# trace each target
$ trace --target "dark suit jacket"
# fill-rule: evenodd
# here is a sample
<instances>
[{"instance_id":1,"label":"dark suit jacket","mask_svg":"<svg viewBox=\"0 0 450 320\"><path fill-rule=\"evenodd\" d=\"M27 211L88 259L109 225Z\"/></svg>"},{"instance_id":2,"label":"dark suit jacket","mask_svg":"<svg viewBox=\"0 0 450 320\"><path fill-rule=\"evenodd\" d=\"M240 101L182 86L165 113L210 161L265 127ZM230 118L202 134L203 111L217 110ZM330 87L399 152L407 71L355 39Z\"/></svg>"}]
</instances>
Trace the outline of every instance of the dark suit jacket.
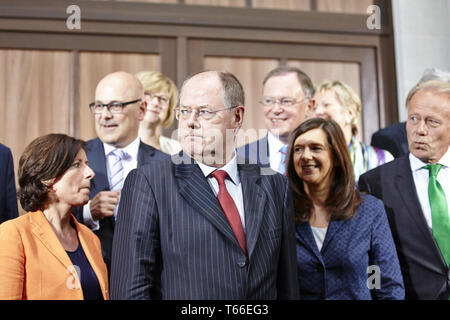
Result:
<instances>
[{"instance_id":1,"label":"dark suit jacket","mask_svg":"<svg viewBox=\"0 0 450 320\"><path fill-rule=\"evenodd\" d=\"M243 194L245 217L245 233L249 259L248 263L217 199L198 165L181 152L170 160L155 162L132 171L127 177L122 193L116 231L114 237L111 282L111 292L114 299L270 299L294 299L298 297L295 245L295 234L293 212L290 193L286 178L279 174L261 175L259 165L238 165Z\"/></svg>"},{"instance_id":2,"label":"dark suit jacket","mask_svg":"<svg viewBox=\"0 0 450 320\"><path fill-rule=\"evenodd\" d=\"M371 141L371 145L375 147L383 149L388 151L396 158L403 156L408 154L408 146L406 130L406 122L402 122L387 127L379 130L372 135Z\"/></svg>"},{"instance_id":3,"label":"dark suit jacket","mask_svg":"<svg viewBox=\"0 0 450 320\"><path fill-rule=\"evenodd\" d=\"M0 223L4 222L4 221L18 217L18 211L16 193L14 170L13 160L12 155L10 149L2 144L0 144Z\"/></svg>"},{"instance_id":4,"label":"dark suit jacket","mask_svg":"<svg viewBox=\"0 0 450 320\"><path fill-rule=\"evenodd\" d=\"M237 149L237 154L241 159L244 158L248 160L252 160L253 161L248 163L258 164L263 167L270 167L269 149L268 142L268 137L267 135L261 139L242 146Z\"/></svg>"},{"instance_id":5,"label":"dark suit jacket","mask_svg":"<svg viewBox=\"0 0 450 320\"><path fill-rule=\"evenodd\" d=\"M90 195L90 200L101 191L110 191L109 181L107 175L107 168L104 148L103 144L99 138L97 138L86 142L86 154L88 159L89 165L95 173L95 177L91 180ZM103 258L110 272L113 234L115 226L115 220L113 216L100 220L100 229L93 232L100 238L101 243ZM169 156L144 143L140 142L137 165L138 167L152 162L151 161L169 158ZM74 210L74 214L80 222L83 222L82 206Z\"/></svg>"},{"instance_id":6,"label":"dark suit jacket","mask_svg":"<svg viewBox=\"0 0 450 320\"><path fill-rule=\"evenodd\" d=\"M362 201L354 217L348 220L330 221L321 251L319 253L309 222L304 222L297 227L297 250L299 277L299 285L302 295L302 299L359 300L382 299L404 299L405 294L400 266L388 222L382 202L374 197L363 194ZM369 277L376 274L366 271L369 266L379 266L380 284L379 289L368 290L367 282ZM369 283L374 284L371 280Z\"/></svg>"},{"instance_id":7,"label":"dark suit jacket","mask_svg":"<svg viewBox=\"0 0 450 320\"><path fill-rule=\"evenodd\" d=\"M406 299L448 299L450 292L449 288L450 276L449 271L424 217L416 191L408 156L404 156L388 163L369 171L361 176L359 182L360 191L365 191L382 200L384 203L390 225L396 245L406 290ZM427 192L425 189L419 192Z\"/></svg>"}]
</instances>

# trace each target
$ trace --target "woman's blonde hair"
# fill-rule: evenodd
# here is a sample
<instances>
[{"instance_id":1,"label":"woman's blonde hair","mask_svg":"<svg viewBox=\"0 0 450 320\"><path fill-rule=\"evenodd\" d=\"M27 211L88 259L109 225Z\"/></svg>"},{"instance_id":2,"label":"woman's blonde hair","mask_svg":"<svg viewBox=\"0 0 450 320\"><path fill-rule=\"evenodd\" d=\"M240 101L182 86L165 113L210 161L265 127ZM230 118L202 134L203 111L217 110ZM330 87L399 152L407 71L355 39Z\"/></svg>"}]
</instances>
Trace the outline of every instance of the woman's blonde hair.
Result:
<instances>
[{"instance_id":1,"label":"woman's blonde hair","mask_svg":"<svg viewBox=\"0 0 450 320\"><path fill-rule=\"evenodd\" d=\"M361 112L362 108L361 101L359 97L353 89L348 85L340 81L334 80L336 81L324 80L316 89L316 93L321 92L321 93L332 90L336 95L337 98L341 105L347 108L351 108L355 111L355 115L351 121L352 132L352 136L356 136L358 132L358 125L357 120Z\"/></svg>"},{"instance_id":2,"label":"woman's blonde hair","mask_svg":"<svg viewBox=\"0 0 450 320\"><path fill-rule=\"evenodd\" d=\"M141 71L136 74L136 76L140 81L144 88L144 92L149 91L155 93L163 91L167 91L169 95L169 105L168 112L166 117L161 124L163 128L167 128L171 126L174 120L175 111L174 110L178 102L178 90L175 84L170 79L159 72L155 71Z\"/></svg>"}]
</instances>

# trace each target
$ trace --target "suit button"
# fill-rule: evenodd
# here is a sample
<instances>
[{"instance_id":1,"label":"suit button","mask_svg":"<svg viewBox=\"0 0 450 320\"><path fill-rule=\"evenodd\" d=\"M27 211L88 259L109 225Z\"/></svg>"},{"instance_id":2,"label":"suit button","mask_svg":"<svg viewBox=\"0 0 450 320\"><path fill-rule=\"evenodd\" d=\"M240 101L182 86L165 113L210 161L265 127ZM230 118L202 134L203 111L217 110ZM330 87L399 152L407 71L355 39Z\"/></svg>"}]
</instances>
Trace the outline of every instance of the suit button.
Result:
<instances>
[{"instance_id":1,"label":"suit button","mask_svg":"<svg viewBox=\"0 0 450 320\"><path fill-rule=\"evenodd\" d=\"M246 261L240 261L239 260L238 265L240 268L244 268L246 265Z\"/></svg>"}]
</instances>

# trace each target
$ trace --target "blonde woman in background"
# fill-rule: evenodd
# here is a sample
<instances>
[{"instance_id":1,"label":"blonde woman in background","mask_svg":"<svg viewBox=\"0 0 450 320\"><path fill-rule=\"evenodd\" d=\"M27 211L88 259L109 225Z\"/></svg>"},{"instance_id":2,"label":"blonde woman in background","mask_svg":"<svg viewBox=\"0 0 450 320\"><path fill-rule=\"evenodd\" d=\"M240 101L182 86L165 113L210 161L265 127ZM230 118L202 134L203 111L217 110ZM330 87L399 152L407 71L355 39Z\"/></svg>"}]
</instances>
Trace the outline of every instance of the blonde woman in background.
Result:
<instances>
[{"instance_id":1,"label":"blonde woman in background","mask_svg":"<svg viewBox=\"0 0 450 320\"><path fill-rule=\"evenodd\" d=\"M167 128L171 126L174 120L174 109L178 101L178 90L176 86L171 80L160 73L155 71L140 71L136 75L143 85L147 107L144 119L140 124L139 133L140 139L145 143L152 146L157 149L168 154L174 154L181 151L181 146L178 141L161 135L161 128Z\"/></svg>"},{"instance_id":2,"label":"blonde woman in background","mask_svg":"<svg viewBox=\"0 0 450 320\"><path fill-rule=\"evenodd\" d=\"M376 167L393 160L393 157L388 151L367 145L358 140L356 136L358 132L358 125L357 120L362 108L360 99L351 87L344 83L339 81L327 81L321 83L317 88L314 96L315 104L313 116L336 121L343 131L346 143L349 149L351 161L353 166L356 183L360 175Z\"/></svg>"}]
</instances>

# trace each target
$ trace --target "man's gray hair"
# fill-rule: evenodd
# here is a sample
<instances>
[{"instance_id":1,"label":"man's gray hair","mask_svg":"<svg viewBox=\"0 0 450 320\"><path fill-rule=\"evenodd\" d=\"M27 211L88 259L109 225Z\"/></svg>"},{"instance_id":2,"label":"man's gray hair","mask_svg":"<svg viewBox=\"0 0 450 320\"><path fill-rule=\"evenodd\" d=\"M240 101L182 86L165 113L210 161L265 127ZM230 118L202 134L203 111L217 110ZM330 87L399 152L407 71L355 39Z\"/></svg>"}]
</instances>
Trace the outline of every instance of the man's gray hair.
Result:
<instances>
[{"instance_id":1,"label":"man's gray hair","mask_svg":"<svg viewBox=\"0 0 450 320\"><path fill-rule=\"evenodd\" d=\"M219 71L213 71L217 74L222 85L222 99L225 107L231 109L238 106L245 106L245 96L243 87L239 80L232 73ZM193 77L204 72L208 72L210 70L206 70L192 75L188 77L184 80L182 85L180 89L180 93L181 93L185 84Z\"/></svg>"},{"instance_id":2,"label":"man's gray hair","mask_svg":"<svg viewBox=\"0 0 450 320\"><path fill-rule=\"evenodd\" d=\"M219 70L218 75L220 80L222 84L223 94L222 98L225 106L230 109L237 106L244 106L245 102L245 96L243 87L239 80L232 73L226 72L220 72Z\"/></svg>"},{"instance_id":3,"label":"man's gray hair","mask_svg":"<svg viewBox=\"0 0 450 320\"><path fill-rule=\"evenodd\" d=\"M406 106L407 108L409 104L415 94L420 91L424 90L428 90L432 92L434 94L446 94L449 98L450 100L450 82L442 81L444 80L429 80L431 81L420 82L413 87L409 92L406 101Z\"/></svg>"}]
</instances>

